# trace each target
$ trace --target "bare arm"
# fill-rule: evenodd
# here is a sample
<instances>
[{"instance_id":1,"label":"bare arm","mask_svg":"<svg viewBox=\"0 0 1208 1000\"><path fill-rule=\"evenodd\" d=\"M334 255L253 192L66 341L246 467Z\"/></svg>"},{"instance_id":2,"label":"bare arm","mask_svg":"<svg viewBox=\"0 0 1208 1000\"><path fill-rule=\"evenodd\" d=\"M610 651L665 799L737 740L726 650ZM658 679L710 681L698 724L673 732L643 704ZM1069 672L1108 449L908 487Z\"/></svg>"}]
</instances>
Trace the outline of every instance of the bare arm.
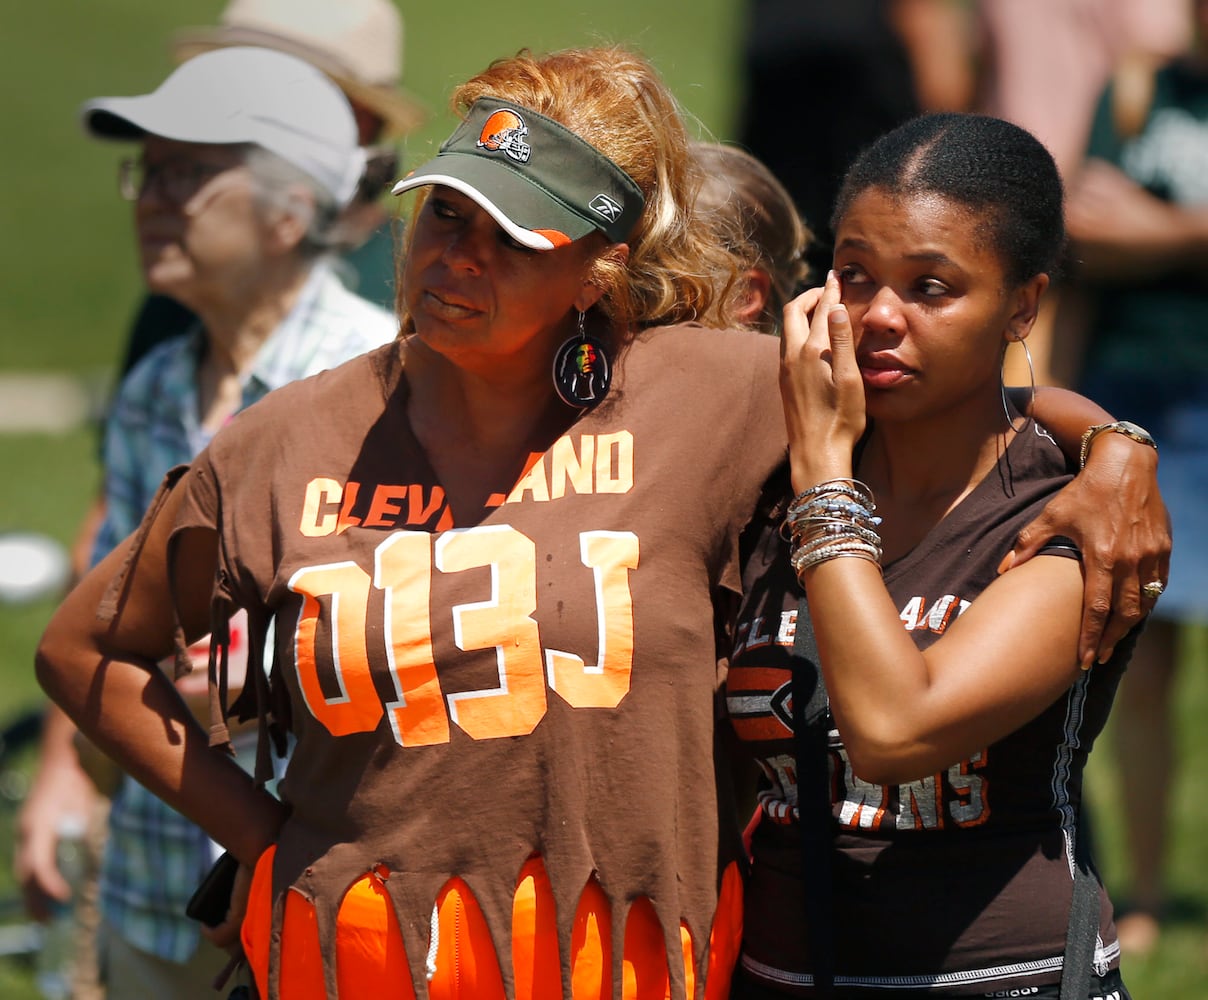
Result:
<instances>
[{"instance_id":1,"label":"bare arm","mask_svg":"<svg viewBox=\"0 0 1208 1000\"><path fill-rule=\"evenodd\" d=\"M889 17L908 54L919 104L923 111L965 111L972 107L975 87L971 40L972 26L965 8L951 0L894 0L889 6Z\"/></svg>"},{"instance_id":2,"label":"bare arm","mask_svg":"<svg viewBox=\"0 0 1208 1000\"><path fill-rule=\"evenodd\" d=\"M1101 434L1095 439L1084 470L1048 504L1040 516L1021 532L1006 568L1027 562L1054 534L1073 538L1083 553L1085 576L1082 622L1078 643L1078 660L1084 668L1106 660L1120 640L1139 622L1146 609L1139 588L1151 580L1167 580L1171 547L1170 521L1156 484L1157 452L1118 434ZM1076 462L1085 428L1115 419L1094 402L1067 390L1047 388L1037 390L1033 416L1051 431L1066 455Z\"/></svg>"},{"instance_id":3,"label":"bare arm","mask_svg":"<svg viewBox=\"0 0 1208 1000\"><path fill-rule=\"evenodd\" d=\"M57 866L56 855L61 824L70 817L86 818L92 808L97 792L77 753L74 742L77 731L70 719L53 703L46 708L39 744L37 768L18 815L13 865L14 873L23 895L26 911L40 922L50 918L52 901L67 902L72 891ZM71 579L76 582L87 572L97 532L104 519L105 507L103 496L97 495L89 506L70 547Z\"/></svg>"},{"instance_id":4,"label":"bare arm","mask_svg":"<svg viewBox=\"0 0 1208 1000\"><path fill-rule=\"evenodd\" d=\"M1153 196L1112 164L1092 158L1083 165L1070 187L1067 203L1067 227L1084 276L1105 281L1121 279L1130 284L1175 273L1208 276L1208 208L1175 204Z\"/></svg>"},{"instance_id":5,"label":"bare arm","mask_svg":"<svg viewBox=\"0 0 1208 1000\"><path fill-rule=\"evenodd\" d=\"M1077 679L1076 644L1083 585L1077 560L1045 556L999 578L968 607L937 642L921 653L904 629L875 566L861 559L834 559L805 571L811 612L831 708L857 775L875 783L897 783L919 778L965 758L1019 728L1058 698Z\"/></svg>"},{"instance_id":6,"label":"bare arm","mask_svg":"<svg viewBox=\"0 0 1208 1000\"><path fill-rule=\"evenodd\" d=\"M265 847L272 843L284 818L285 807L266 792L255 789L250 778L225 754L209 749L207 738L168 678L155 665L172 650L173 618L167 575L166 545L179 501L179 486L152 525L143 550L130 572L116 618L110 625L97 620L97 609L108 583L118 571L131 540L124 542L83 579L58 609L45 633L36 656L37 678L50 696L97 746L148 788L208 832L246 864L253 864ZM191 638L207 631L209 591L216 564L216 536L211 532L193 530L180 539L177 581L182 623Z\"/></svg>"},{"instance_id":7,"label":"bare arm","mask_svg":"<svg viewBox=\"0 0 1208 1000\"><path fill-rule=\"evenodd\" d=\"M68 817L88 818L98 793L80 763L73 742L76 728L69 718L53 704L47 707L40 741L37 770L18 817L14 872L22 892L27 912L40 922L50 918L52 901L67 902L72 890L58 868L56 853L61 824Z\"/></svg>"}]
</instances>

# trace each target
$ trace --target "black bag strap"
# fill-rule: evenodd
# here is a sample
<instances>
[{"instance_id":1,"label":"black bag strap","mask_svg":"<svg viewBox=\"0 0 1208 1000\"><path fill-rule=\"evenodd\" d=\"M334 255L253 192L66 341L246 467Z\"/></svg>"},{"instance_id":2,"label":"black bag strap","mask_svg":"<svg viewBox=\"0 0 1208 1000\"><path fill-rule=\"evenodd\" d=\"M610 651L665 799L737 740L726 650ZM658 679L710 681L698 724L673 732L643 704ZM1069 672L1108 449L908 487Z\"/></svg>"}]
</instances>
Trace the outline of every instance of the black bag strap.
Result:
<instances>
[{"instance_id":1,"label":"black bag strap","mask_svg":"<svg viewBox=\"0 0 1208 1000\"><path fill-rule=\"evenodd\" d=\"M810 949L813 964L814 996L826 1000L834 996L834 949L831 807L827 740L829 703L820 668L817 648L806 598L801 599L797 613L793 650L792 713L797 759L797 787L803 883Z\"/></svg>"},{"instance_id":2,"label":"black bag strap","mask_svg":"<svg viewBox=\"0 0 1208 1000\"><path fill-rule=\"evenodd\" d=\"M1060 1000L1085 1000L1089 996L1094 954L1098 935L1100 911L1100 887L1090 859L1089 840L1080 810L1074 832L1074 871L1072 901L1064 955L1060 994Z\"/></svg>"}]
</instances>

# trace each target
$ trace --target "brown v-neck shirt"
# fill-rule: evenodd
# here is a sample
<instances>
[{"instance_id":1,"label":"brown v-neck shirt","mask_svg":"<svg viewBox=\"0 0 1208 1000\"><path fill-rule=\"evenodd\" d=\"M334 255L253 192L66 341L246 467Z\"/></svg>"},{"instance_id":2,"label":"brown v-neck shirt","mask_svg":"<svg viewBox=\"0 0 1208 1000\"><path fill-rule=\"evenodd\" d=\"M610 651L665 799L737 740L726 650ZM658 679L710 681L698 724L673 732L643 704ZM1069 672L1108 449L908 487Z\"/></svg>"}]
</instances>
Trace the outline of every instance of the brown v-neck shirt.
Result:
<instances>
[{"instance_id":1,"label":"brown v-neck shirt","mask_svg":"<svg viewBox=\"0 0 1208 1000\"><path fill-rule=\"evenodd\" d=\"M691 931L696 968L702 970L722 867L738 855L729 808L719 822L713 751L717 672L740 579L738 540L765 481L786 453L773 338L686 326L643 332L618 360L608 400L574 419L497 506L472 525L455 526L429 462L407 424L408 381L396 344L274 393L225 428L191 468L178 529L215 526L222 536L218 596L248 608L254 636L276 617L271 687L258 693L253 711L294 733L297 743L279 792L293 812L281 832L274 872L274 896L296 888L315 903L330 985L336 911L345 888L382 863L420 997L433 902L451 876L464 878L483 909L511 995L510 919L517 874L529 855L542 855L556 898L565 983L572 921L579 894L594 873L612 905L614 942L622 942L628 904L648 896L662 925L668 957L678 956L681 921ZM682 962L670 961L673 995L683 996Z\"/></svg>"}]
</instances>

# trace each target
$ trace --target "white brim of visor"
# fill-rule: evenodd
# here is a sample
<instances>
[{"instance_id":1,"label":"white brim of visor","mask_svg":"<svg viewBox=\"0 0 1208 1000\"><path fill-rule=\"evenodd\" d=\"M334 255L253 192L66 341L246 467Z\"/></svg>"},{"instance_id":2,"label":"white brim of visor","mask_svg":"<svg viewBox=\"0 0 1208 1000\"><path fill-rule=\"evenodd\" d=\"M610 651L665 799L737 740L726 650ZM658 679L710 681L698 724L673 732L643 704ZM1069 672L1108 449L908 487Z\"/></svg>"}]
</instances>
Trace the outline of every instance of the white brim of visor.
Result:
<instances>
[{"instance_id":1,"label":"white brim of visor","mask_svg":"<svg viewBox=\"0 0 1208 1000\"><path fill-rule=\"evenodd\" d=\"M540 234L517 225L489 198L476 188L459 178L443 174L424 174L400 180L391 190L395 196L417 187L439 185L451 188L470 198L488 213L511 238L530 249L546 251L556 249L555 244Z\"/></svg>"}]
</instances>

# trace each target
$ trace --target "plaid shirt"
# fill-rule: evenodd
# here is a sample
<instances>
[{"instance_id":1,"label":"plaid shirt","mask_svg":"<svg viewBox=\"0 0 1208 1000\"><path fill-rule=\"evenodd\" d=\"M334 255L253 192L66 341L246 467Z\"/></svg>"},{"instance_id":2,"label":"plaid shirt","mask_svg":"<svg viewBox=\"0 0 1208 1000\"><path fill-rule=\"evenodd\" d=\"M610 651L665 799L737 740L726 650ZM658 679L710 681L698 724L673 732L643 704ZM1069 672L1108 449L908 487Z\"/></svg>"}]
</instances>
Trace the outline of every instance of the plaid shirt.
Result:
<instances>
[{"instance_id":1,"label":"plaid shirt","mask_svg":"<svg viewBox=\"0 0 1208 1000\"><path fill-rule=\"evenodd\" d=\"M194 954L199 940L198 924L184 915L185 905L217 853L205 833L129 778L124 778L111 806L108 837L101 872L101 904L105 919L131 944L166 960L185 962ZM98 534L93 555L95 562L136 529L167 470L188 461L208 443L208 436L199 425L198 368L204 346L204 333L199 325L189 333L165 342L146 356L122 382L108 417L104 447L106 518ZM393 315L346 291L325 262L315 266L294 308L263 345L243 383L241 407L249 406L278 386L334 366L391 340L398 331Z\"/></svg>"}]
</instances>

